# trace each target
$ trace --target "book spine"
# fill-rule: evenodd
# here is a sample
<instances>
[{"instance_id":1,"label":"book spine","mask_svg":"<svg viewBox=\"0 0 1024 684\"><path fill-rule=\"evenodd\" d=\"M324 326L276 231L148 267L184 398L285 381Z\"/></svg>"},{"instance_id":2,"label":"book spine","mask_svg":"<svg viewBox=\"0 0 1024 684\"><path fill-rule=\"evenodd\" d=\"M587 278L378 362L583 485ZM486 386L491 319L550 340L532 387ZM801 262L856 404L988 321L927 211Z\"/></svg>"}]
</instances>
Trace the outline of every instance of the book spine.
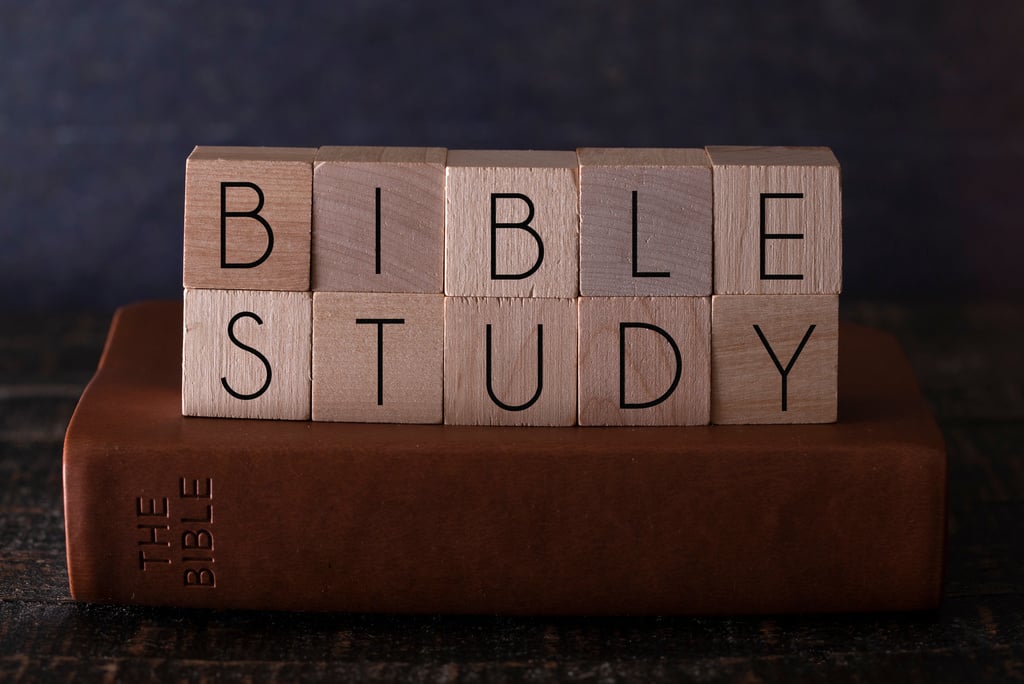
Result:
<instances>
[{"instance_id":1,"label":"book spine","mask_svg":"<svg viewBox=\"0 0 1024 684\"><path fill-rule=\"evenodd\" d=\"M752 613L924 609L937 605L941 583L943 498L925 488L904 488L900 482L940 477L921 470L920 460L845 468L807 454L751 459L728 454L719 459L600 459L566 464L550 453L497 459L485 454L446 461L444 455L394 451L371 456L340 451L334 456L253 450L247 457L153 450L134 453L88 444L69 457L66 478L69 571L74 598L86 601L225 608L433 613L658 614ZM876 473L889 472L890 486Z\"/></svg>"}]
</instances>

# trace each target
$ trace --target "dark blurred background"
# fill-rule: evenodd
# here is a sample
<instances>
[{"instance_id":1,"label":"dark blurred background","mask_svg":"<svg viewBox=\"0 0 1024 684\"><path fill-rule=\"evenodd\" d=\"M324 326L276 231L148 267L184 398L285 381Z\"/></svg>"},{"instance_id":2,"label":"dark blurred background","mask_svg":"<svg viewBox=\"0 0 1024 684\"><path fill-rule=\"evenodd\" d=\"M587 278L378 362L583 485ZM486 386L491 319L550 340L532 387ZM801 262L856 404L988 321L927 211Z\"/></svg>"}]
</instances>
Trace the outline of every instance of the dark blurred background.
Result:
<instances>
[{"instance_id":1,"label":"dark blurred background","mask_svg":"<svg viewBox=\"0 0 1024 684\"><path fill-rule=\"evenodd\" d=\"M854 297L1016 297L1023 294L1020 168L1024 153L1024 1L996 0L980 5L958 1L794 0L778 3L556 1L495 4L446 0L418 3L384 0L344 2L0 2L0 311L104 310L145 297L180 297L184 159L195 144L262 145L370 144L573 149L578 146L701 146L707 144L830 145L844 166L845 293Z\"/></svg>"}]
</instances>

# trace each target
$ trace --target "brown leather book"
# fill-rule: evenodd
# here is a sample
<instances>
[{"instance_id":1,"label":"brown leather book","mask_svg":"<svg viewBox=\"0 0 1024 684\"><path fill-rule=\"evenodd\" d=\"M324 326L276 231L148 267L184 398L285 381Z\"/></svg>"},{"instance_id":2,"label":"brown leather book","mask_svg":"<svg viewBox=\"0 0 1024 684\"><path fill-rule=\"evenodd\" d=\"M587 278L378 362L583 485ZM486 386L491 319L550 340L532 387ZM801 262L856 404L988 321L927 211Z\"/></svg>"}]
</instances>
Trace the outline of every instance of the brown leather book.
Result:
<instances>
[{"instance_id":1,"label":"brown leather book","mask_svg":"<svg viewBox=\"0 0 1024 684\"><path fill-rule=\"evenodd\" d=\"M70 593L78 600L197 607L431 613L589 614L709 614L928 609L940 600L946 523L946 459L941 436L897 342L879 331L846 325L841 332L839 423L824 425L658 428L508 428L343 424L188 418L180 416L181 303L143 303L118 311L96 376L83 395L67 431L63 466Z\"/></svg>"}]
</instances>

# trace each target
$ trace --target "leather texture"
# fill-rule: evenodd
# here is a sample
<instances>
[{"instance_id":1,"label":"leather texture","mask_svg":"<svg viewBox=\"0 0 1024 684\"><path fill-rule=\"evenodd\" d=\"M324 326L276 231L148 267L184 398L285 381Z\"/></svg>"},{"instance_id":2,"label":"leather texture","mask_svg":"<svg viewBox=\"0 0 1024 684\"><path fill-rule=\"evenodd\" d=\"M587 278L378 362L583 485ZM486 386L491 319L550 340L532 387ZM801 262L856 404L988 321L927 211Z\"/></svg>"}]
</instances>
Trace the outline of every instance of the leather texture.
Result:
<instances>
[{"instance_id":1,"label":"leather texture","mask_svg":"<svg viewBox=\"0 0 1024 684\"><path fill-rule=\"evenodd\" d=\"M64 469L68 567L72 596L81 601L228 608L428 613L577 614L727 614L928 609L937 606L941 595L946 518L946 458L942 437L894 338L875 329L841 327L839 423L826 425L659 428L514 428L347 424L185 418L180 415L181 303L148 302L119 310L98 371L82 397L66 433ZM212 499L181 498L181 491L204 491L209 478ZM201 530L213 538L211 549L195 548ZM191 586L207 577L215 586ZM167 517L138 514L165 510Z\"/></svg>"}]
</instances>

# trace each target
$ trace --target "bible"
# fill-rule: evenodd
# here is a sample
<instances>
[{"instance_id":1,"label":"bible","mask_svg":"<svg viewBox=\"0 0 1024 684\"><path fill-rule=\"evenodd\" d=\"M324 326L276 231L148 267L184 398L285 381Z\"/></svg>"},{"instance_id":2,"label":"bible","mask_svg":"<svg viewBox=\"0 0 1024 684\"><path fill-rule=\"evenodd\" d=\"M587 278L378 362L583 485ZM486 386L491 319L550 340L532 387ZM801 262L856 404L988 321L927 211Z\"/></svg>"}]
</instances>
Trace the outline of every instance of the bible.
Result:
<instances>
[{"instance_id":1,"label":"bible","mask_svg":"<svg viewBox=\"0 0 1024 684\"><path fill-rule=\"evenodd\" d=\"M181 416L181 302L147 302L118 310L96 375L85 390L68 427L64 449L64 487L68 569L72 597L80 601L189 607L412 613L539 614L735 614L930 609L940 601L946 524L946 457L942 437L898 344L886 333L847 324L842 327L839 360L839 422L819 425L569 428L354 424L198 418Z\"/></svg>"}]
</instances>

